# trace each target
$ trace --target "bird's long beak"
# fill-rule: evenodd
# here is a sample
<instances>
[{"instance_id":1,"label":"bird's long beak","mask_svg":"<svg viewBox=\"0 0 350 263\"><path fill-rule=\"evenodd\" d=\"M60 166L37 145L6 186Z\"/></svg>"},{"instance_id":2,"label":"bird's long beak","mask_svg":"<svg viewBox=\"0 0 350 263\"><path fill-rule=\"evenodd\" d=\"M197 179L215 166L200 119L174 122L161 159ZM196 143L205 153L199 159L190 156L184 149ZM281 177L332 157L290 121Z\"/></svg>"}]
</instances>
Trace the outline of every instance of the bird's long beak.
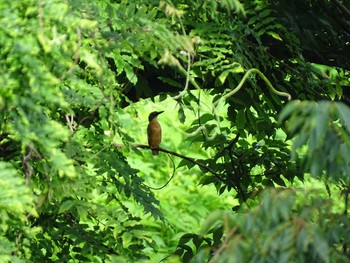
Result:
<instances>
[{"instance_id":1,"label":"bird's long beak","mask_svg":"<svg viewBox=\"0 0 350 263\"><path fill-rule=\"evenodd\" d=\"M164 112L165 111L162 111L158 112L157 116L158 115Z\"/></svg>"}]
</instances>

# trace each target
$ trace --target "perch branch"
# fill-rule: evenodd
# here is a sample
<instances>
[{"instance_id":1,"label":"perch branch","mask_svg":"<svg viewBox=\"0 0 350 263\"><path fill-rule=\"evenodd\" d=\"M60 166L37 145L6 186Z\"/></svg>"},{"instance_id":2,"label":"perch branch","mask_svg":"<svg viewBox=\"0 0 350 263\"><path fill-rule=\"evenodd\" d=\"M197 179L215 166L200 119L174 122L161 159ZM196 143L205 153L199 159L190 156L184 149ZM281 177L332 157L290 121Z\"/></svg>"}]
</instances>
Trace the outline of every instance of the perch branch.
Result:
<instances>
[{"instance_id":1,"label":"perch branch","mask_svg":"<svg viewBox=\"0 0 350 263\"><path fill-rule=\"evenodd\" d=\"M208 167L204 164L200 162L199 162L193 158L185 156L181 154L171 151L167 150L163 148L160 147L157 149L161 152L167 153L171 155L176 156L180 158L184 159L200 167L214 175L214 176L222 182L226 182L225 181L219 174L209 167ZM150 149L148 145L140 144L131 144L135 147L143 149ZM119 147L124 147L124 145L122 144L114 144L114 146Z\"/></svg>"}]
</instances>

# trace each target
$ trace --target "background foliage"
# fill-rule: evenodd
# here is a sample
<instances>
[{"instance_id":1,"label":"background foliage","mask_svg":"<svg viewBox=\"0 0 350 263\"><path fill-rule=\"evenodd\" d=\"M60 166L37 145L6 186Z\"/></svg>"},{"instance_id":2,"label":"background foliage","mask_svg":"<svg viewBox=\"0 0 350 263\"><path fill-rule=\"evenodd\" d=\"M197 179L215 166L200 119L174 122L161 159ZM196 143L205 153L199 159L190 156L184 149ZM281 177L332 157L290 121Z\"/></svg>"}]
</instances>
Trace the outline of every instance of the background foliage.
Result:
<instances>
[{"instance_id":1,"label":"background foliage","mask_svg":"<svg viewBox=\"0 0 350 263\"><path fill-rule=\"evenodd\" d=\"M0 69L2 84L0 91L0 182L2 193L0 200L0 257L3 262L158 262L162 260L172 262L347 262L350 258L348 233L350 228L348 207L350 154L349 65L349 6L339 1L237 1L116 1L36 0L16 1L0 0ZM135 147L146 142L147 115L154 110L166 110L159 118L163 128L162 148L189 158L171 156L162 152L155 158L149 150Z\"/></svg>"}]
</instances>

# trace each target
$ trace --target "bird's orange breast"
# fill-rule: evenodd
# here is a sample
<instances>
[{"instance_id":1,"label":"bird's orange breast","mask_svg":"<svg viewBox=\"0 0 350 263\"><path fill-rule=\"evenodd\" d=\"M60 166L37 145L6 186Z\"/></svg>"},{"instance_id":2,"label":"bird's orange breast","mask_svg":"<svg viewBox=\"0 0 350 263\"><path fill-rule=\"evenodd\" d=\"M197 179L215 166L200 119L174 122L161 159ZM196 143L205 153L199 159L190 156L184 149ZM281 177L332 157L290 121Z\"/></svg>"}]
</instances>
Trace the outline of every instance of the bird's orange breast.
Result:
<instances>
[{"instance_id":1,"label":"bird's orange breast","mask_svg":"<svg viewBox=\"0 0 350 263\"><path fill-rule=\"evenodd\" d=\"M159 147L161 140L161 127L157 120L156 121L155 119L151 121L148 126L148 142L151 149L154 148L159 148Z\"/></svg>"}]
</instances>

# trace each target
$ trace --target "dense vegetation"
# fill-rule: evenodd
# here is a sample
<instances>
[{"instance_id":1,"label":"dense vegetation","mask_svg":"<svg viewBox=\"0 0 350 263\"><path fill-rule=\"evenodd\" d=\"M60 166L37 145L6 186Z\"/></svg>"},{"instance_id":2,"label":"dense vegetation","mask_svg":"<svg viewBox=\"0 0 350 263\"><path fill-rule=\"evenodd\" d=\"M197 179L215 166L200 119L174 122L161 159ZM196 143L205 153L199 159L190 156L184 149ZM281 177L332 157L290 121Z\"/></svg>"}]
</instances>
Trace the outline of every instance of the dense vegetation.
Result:
<instances>
[{"instance_id":1,"label":"dense vegetation","mask_svg":"<svg viewBox=\"0 0 350 263\"><path fill-rule=\"evenodd\" d=\"M0 0L0 71L1 75L0 106L0 262L181 262L350 262L350 221L348 207L350 188L350 6L337 0L255 1L222 0L190 1L35 0L12 1ZM147 117L153 110L165 110L159 119L163 129L163 142L158 157L145 148Z\"/></svg>"}]
</instances>

